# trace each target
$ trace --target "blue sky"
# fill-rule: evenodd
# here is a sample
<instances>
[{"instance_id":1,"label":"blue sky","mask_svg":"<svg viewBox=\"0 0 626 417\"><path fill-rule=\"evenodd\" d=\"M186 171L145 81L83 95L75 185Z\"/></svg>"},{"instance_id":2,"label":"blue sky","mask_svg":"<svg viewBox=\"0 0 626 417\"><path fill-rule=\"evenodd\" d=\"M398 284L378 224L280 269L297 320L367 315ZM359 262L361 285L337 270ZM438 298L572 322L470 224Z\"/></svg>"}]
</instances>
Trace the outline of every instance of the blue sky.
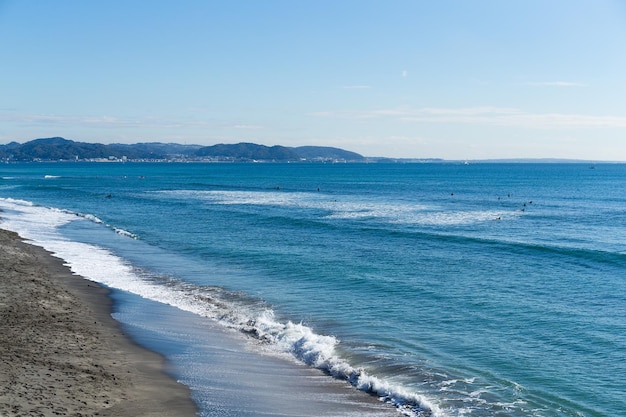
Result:
<instances>
[{"instance_id":1,"label":"blue sky","mask_svg":"<svg viewBox=\"0 0 626 417\"><path fill-rule=\"evenodd\" d=\"M513 158L567 158L626 161L626 0L460 0L422 1L418 0L160 1L0 0L0 143L55 136L86 142L123 143L154 141L209 145L245 141L263 144L337 146L369 156L462 159Z\"/></svg>"}]
</instances>

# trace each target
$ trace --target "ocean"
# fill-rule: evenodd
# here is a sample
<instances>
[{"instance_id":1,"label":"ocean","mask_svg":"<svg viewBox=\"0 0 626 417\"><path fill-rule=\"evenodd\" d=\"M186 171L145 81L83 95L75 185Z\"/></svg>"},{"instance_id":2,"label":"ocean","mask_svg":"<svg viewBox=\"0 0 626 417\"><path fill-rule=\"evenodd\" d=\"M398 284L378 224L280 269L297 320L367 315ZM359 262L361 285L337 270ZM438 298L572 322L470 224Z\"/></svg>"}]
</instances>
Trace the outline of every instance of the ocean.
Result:
<instances>
[{"instance_id":1,"label":"ocean","mask_svg":"<svg viewBox=\"0 0 626 417\"><path fill-rule=\"evenodd\" d=\"M626 164L406 163L346 164L302 163L67 163L0 164L0 227L13 230L64 259L74 272L111 289L115 316L132 338L167 357L169 371L190 387L202 415L378 415L437 416L621 416L626 408ZM326 384L346 394L334 397L318 394Z\"/></svg>"}]
</instances>

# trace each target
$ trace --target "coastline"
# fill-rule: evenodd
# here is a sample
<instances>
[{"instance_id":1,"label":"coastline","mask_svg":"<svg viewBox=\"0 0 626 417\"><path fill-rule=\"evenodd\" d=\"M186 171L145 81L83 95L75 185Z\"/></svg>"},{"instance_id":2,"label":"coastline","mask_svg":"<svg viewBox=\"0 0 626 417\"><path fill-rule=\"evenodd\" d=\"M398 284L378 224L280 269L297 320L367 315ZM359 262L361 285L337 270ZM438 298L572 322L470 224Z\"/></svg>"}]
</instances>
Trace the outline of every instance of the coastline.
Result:
<instances>
[{"instance_id":1,"label":"coastline","mask_svg":"<svg viewBox=\"0 0 626 417\"><path fill-rule=\"evenodd\" d=\"M51 416L56 415L133 416L156 417L197 415L198 409L190 396L190 390L165 373L164 360L161 356L134 343L122 331L119 324L111 316L111 300L106 289L93 282L74 276L62 261L43 249L26 243L15 233L0 228L0 381L0 414L8 416L28 415Z\"/></svg>"},{"instance_id":2,"label":"coastline","mask_svg":"<svg viewBox=\"0 0 626 417\"><path fill-rule=\"evenodd\" d=\"M342 416L379 417L397 415L398 409L375 396L355 389L344 381L331 378L319 370L278 357L267 356L247 348L245 340L207 322L200 317L159 303L146 308L144 304L155 302L138 297L139 309L151 317L142 323L140 334L129 332L123 310L113 312L114 301L108 289L72 273L62 260L41 247L31 245L16 233L0 228L0 372L0 416L38 416L49 417L61 415L120 417L130 416L147 417L180 417L229 413L236 415ZM158 323L170 322L166 328L186 329L193 334L200 327L215 334L193 346L193 370L187 369L183 379L191 377L189 386L178 382L166 373L164 353L150 344L155 313L159 318ZM169 334L158 328L158 338L176 344ZM133 326L139 317L133 316Z\"/></svg>"}]
</instances>

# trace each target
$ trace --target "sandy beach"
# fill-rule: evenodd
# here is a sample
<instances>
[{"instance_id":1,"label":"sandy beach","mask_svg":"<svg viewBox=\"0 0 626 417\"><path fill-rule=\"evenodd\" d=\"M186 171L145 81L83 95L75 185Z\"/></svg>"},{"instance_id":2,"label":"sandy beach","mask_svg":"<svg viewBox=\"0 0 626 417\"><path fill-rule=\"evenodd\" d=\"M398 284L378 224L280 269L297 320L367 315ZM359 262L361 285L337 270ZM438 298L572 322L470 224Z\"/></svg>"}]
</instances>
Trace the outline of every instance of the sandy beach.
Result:
<instances>
[{"instance_id":1,"label":"sandy beach","mask_svg":"<svg viewBox=\"0 0 626 417\"><path fill-rule=\"evenodd\" d=\"M26 244L14 233L0 229L0 416L143 416L147 417L170 416L195 416L198 410L187 387L178 383L164 372L164 358L131 342L121 331L118 324L110 315L111 302L105 290L94 283L73 275L61 261L40 248Z\"/></svg>"}]
</instances>

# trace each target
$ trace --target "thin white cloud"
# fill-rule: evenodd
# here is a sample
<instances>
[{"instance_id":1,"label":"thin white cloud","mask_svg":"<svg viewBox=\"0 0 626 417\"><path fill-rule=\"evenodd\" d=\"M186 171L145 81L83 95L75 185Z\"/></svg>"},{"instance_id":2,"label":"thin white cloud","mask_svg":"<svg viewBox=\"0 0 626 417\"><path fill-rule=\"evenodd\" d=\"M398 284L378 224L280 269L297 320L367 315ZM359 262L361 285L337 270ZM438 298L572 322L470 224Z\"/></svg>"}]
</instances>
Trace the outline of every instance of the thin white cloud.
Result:
<instances>
[{"instance_id":1,"label":"thin white cloud","mask_svg":"<svg viewBox=\"0 0 626 417\"><path fill-rule=\"evenodd\" d=\"M321 111L317 112L313 112L307 114L310 116L319 117L324 117L331 118L339 116L337 112L329 111Z\"/></svg>"},{"instance_id":2,"label":"thin white cloud","mask_svg":"<svg viewBox=\"0 0 626 417\"><path fill-rule=\"evenodd\" d=\"M60 115L30 114L12 112L8 113L0 113L0 121L9 123L13 123L25 126L68 126L75 127L80 126L84 127L104 129L115 128L170 128L193 127L206 127L210 125L204 121L174 120L170 120L154 117L128 118L124 118L108 116L70 116Z\"/></svg>"},{"instance_id":3,"label":"thin white cloud","mask_svg":"<svg viewBox=\"0 0 626 417\"><path fill-rule=\"evenodd\" d=\"M10 113L0 114L0 121L18 123L28 125L67 125L71 124L78 125L87 125L99 127L117 127L136 124L136 122L131 120L123 120L115 117L105 116L88 116L84 117L56 115L36 114Z\"/></svg>"},{"instance_id":4,"label":"thin white cloud","mask_svg":"<svg viewBox=\"0 0 626 417\"><path fill-rule=\"evenodd\" d=\"M526 85L533 86L538 86L559 87L587 87L587 85L583 83L576 82L558 81L555 81L551 82L530 82L526 83Z\"/></svg>"},{"instance_id":5,"label":"thin white cloud","mask_svg":"<svg viewBox=\"0 0 626 417\"><path fill-rule=\"evenodd\" d=\"M481 107L461 108L427 108L415 109L403 107L392 109L382 109L369 112L373 115L390 116L414 116L421 115L444 116L474 116L488 114L519 114L521 111L513 108L502 108L486 106Z\"/></svg>"},{"instance_id":6,"label":"thin white cloud","mask_svg":"<svg viewBox=\"0 0 626 417\"><path fill-rule=\"evenodd\" d=\"M519 109L492 107L483 107L459 108L426 108L416 109L400 107L401 108L381 109L363 112L322 112L312 113L313 116L353 119L394 119L399 121L421 123L452 123L541 129L554 128L626 128L626 116L605 116L557 113L529 113Z\"/></svg>"},{"instance_id":7,"label":"thin white cloud","mask_svg":"<svg viewBox=\"0 0 626 417\"><path fill-rule=\"evenodd\" d=\"M230 126L235 129L252 130L259 130L264 129L264 126L258 125L257 125L238 124L236 125Z\"/></svg>"},{"instance_id":8,"label":"thin white cloud","mask_svg":"<svg viewBox=\"0 0 626 417\"><path fill-rule=\"evenodd\" d=\"M372 88L368 85L346 85L348 86L343 86L340 88L345 89L368 89Z\"/></svg>"},{"instance_id":9,"label":"thin white cloud","mask_svg":"<svg viewBox=\"0 0 626 417\"><path fill-rule=\"evenodd\" d=\"M528 113L506 109L502 111L473 112L469 108L467 113L460 113L456 110L449 113L443 113L427 115L417 115L401 117L400 120L411 122L460 123L538 129L561 128L626 128L626 117L585 115L577 114L543 113L543 114Z\"/></svg>"},{"instance_id":10,"label":"thin white cloud","mask_svg":"<svg viewBox=\"0 0 626 417\"><path fill-rule=\"evenodd\" d=\"M98 134L97 141L103 135L111 139L123 142L136 141L137 137L148 136L152 140L157 138L170 141L178 137L184 137L184 141L191 140L206 139L207 133L218 139L220 132L229 132L237 136L228 140L241 139L241 135L257 135L261 132L267 130L267 126L239 121L223 121L180 118L144 117L80 116L52 115L48 114L32 114L13 112L0 113L0 124L6 130L14 132L22 132L16 135L26 139L35 136L47 135L51 132L60 132L67 137L76 136L87 137L95 132ZM15 140L16 134L12 134L11 140Z\"/></svg>"}]
</instances>

